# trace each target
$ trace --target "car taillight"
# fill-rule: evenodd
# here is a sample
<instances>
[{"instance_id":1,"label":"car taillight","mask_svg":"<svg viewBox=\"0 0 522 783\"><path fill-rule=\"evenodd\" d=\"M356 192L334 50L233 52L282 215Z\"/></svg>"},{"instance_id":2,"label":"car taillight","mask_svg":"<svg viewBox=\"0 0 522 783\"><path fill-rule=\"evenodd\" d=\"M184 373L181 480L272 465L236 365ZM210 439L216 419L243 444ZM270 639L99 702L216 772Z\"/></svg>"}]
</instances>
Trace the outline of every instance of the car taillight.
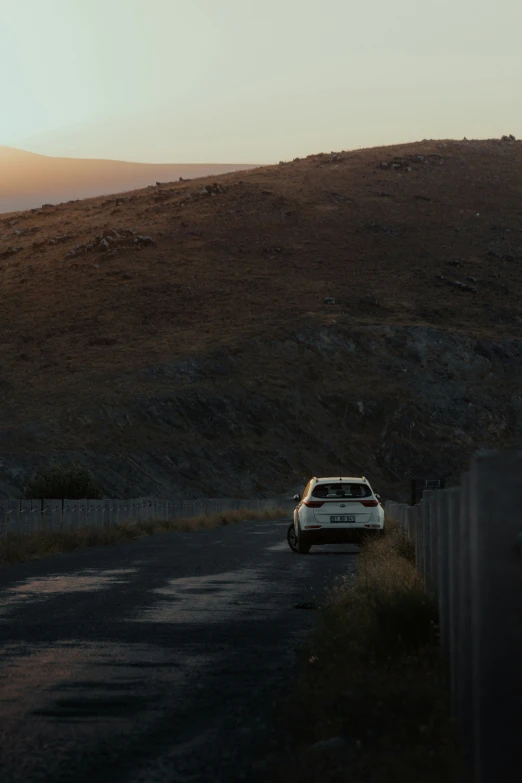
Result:
<instances>
[{"instance_id":1,"label":"car taillight","mask_svg":"<svg viewBox=\"0 0 522 783\"><path fill-rule=\"evenodd\" d=\"M363 500L362 499L361 504L366 507L375 507L379 505L379 502L376 500Z\"/></svg>"},{"instance_id":2,"label":"car taillight","mask_svg":"<svg viewBox=\"0 0 522 783\"><path fill-rule=\"evenodd\" d=\"M317 508L321 507L325 503L322 501L304 501L304 505L311 508Z\"/></svg>"}]
</instances>

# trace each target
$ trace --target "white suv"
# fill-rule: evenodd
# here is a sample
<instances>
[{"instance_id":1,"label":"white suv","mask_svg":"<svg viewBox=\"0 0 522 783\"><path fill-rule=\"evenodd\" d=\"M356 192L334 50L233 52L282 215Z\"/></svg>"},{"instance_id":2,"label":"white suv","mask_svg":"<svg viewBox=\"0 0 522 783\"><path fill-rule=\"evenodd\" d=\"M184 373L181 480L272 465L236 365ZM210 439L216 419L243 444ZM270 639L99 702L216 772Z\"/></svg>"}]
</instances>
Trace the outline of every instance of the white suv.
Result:
<instances>
[{"instance_id":1,"label":"white suv","mask_svg":"<svg viewBox=\"0 0 522 783\"><path fill-rule=\"evenodd\" d=\"M365 537L380 535L384 529L384 510L379 501L379 496L375 495L366 477L335 477L319 478L315 477L310 480L301 497L297 494L294 499L300 501L294 511L294 521L288 530L288 541L290 548L299 553L308 553L311 546L324 544L353 543L359 544Z\"/></svg>"}]
</instances>

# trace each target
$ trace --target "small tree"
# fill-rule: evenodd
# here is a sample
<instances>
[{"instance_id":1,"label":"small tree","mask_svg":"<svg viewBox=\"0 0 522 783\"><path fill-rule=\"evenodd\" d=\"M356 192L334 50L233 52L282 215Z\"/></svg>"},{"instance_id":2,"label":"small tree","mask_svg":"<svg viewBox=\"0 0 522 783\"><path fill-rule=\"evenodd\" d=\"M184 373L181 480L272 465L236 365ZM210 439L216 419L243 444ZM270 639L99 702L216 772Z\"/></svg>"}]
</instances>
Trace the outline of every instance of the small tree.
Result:
<instances>
[{"instance_id":1,"label":"small tree","mask_svg":"<svg viewBox=\"0 0 522 783\"><path fill-rule=\"evenodd\" d=\"M65 498L72 499L88 498L93 499L100 499L103 493L96 484L93 474L80 463L76 463L66 468L53 461L47 468L37 471L27 483L24 489L24 498L29 499L61 499Z\"/></svg>"}]
</instances>

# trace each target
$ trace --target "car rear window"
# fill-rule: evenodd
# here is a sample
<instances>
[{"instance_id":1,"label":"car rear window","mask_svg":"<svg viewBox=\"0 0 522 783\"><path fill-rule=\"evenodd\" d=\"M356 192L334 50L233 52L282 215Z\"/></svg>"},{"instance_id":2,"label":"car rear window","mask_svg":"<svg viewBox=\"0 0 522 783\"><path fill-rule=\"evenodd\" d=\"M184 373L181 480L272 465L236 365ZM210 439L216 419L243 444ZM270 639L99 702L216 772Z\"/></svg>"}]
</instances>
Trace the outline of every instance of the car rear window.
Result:
<instances>
[{"instance_id":1,"label":"car rear window","mask_svg":"<svg viewBox=\"0 0 522 783\"><path fill-rule=\"evenodd\" d=\"M313 489L312 494L313 497L332 499L337 498L365 498L371 496L372 492L370 488L367 484L342 482L344 483L319 484Z\"/></svg>"}]
</instances>

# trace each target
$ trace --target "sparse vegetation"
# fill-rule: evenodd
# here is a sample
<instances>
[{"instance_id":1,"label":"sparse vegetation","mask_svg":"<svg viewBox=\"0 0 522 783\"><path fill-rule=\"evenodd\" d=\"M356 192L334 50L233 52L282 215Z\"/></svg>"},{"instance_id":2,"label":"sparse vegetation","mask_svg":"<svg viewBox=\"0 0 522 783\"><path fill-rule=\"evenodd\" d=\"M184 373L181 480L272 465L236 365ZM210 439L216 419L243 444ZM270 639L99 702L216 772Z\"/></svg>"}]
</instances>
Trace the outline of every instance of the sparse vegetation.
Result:
<instances>
[{"instance_id":1,"label":"sparse vegetation","mask_svg":"<svg viewBox=\"0 0 522 783\"><path fill-rule=\"evenodd\" d=\"M395 525L388 525L386 536L363 545L355 580L340 583L330 593L299 664L297 687L286 696L281 707L281 725L277 736L284 737L286 747L276 746L270 761L271 771L267 778L274 783L340 783L344 781L380 783L450 783L467 780L460 768L450 709L448 685L440 664L437 634L437 605L433 596L426 595L413 563L411 548Z\"/></svg>"},{"instance_id":2,"label":"sparse vegetation","mask_svg":"<svg viewBox=\"0 0 522 783\"><path fill-rule=\"evenodd\" d=\"M144 521L134 523L130 522L103 528L86 526L73 530L48 531L44 530L30 533L9 533L0 539L0 565L4 565L36 559L55 554L69 552L83 547L111 545L135 540L141 537L172 531L188 532L209 529L255 519L273 519L288 514L285 509L274 508L272 511L258 512L246 509L233 510L216 514L203 514L195 517Z\"/></svg>"},{"instance_id":3,"label":"sparse vegetation","mask_svg":"<svg viewBox=\"0 0 522 783\"><path fill-rule=\"evenodd\" d=\"M87 498L94 499L100 499L103 493L97 485L93 475L89 470L79 463L68 466L62 466L54 461L46 468L36 472L34 476L29 480L24 490L24 498L29 499L60 499L64 498L73 499Z\"/></svg>"}]
</instances>

